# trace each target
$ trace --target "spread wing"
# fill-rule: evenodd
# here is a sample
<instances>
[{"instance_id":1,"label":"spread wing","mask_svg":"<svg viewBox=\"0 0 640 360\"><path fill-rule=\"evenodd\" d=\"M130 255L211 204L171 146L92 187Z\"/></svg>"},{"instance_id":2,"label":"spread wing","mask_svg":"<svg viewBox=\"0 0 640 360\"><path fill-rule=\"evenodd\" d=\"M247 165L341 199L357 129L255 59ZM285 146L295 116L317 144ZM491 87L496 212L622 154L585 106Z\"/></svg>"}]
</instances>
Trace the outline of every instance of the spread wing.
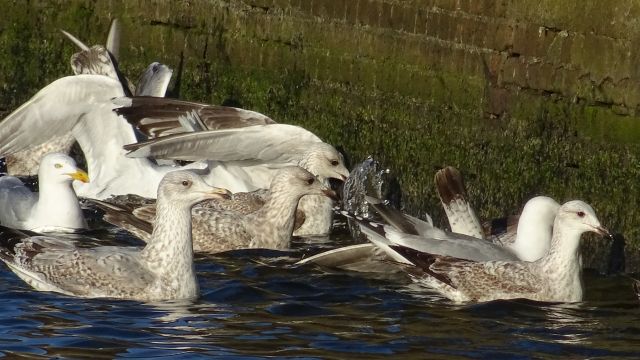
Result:
<instances>
[{"instance_id":1,"label":"spread wing","mask_svg":"<svg viewBox=\"0 0 640 360\"><path fill-rule=\"evenodd\" d=\"M128 145L124 149L131 151L127 156L132 157L146 157L195 161L206 160L229 161L249 161L278 164L282 166L290 166L297 165L301 155L311 144L322 142L316 135L301 127L282 124L272 124L270 125L259 125L233 129L205 131L172 135L150 140L140 143Z\"/></svg>"},{"instance_id":2,"label":"spread wing","mask_svg":"<svg viewBox=\"0 0 640 360\"><path fill-rule=\"evenodd\" d=\"M8 155L48 141L52 138L68 135L77 124L81 122L82 118L98 106L103 106L110 103L111 98L123 95L122 87L118 81L104 76L90 75L78 75L58 79L41 90L29 100L5 118L0 124L0 155Z\"/></svg>"}]
</instances>

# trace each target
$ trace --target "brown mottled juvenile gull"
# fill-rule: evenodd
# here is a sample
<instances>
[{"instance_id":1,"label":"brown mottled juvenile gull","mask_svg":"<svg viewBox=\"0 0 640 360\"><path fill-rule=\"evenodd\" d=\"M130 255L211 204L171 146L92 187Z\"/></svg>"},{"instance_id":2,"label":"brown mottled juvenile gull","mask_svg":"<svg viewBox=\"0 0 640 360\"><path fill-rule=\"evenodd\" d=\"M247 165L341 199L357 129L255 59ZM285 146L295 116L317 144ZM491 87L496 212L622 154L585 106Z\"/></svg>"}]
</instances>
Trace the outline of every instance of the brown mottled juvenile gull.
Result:
<instances>
[{"instance_id":1,"label":"brown mottled juvenile gull","mask_svg":"<svg viewBox=\"0 0 640 360\"><path fill-rule=\"evenodd\" d=\"M574 302L581 301L583 295L579 249L581 235L586 232L594 232L601 235L609 235L608 231L602 227L591 206L579 200L575 200L563 204L558 211L553 227L553 235L549 252L536 262L516 261L498 261L478 262L425 253L401 246L392 245L391 248L410 261L412 265L404 266L404 270L410 274L415 282L434 289L439 293L456 302L479 302L503 299L525 298L540 301Z\"/></svg>"},{"instance_id":2,"label":"brown mottled juvenile gull","mask_svg":"<svg viewBox=\"0 0 640 360\"><path fill-rule=\"evenodd\" d=\"M210 187L197 174L187 171L175 171L167 174L161 182L158 191L158 214L150 243L141 250L137 248L108 246L91 248L79 248L67 239L35 235L0 227L0 258L22 279L39 291L52 291L80 297L105 297L151 301L195 298L200 294L194 267L191 231L191 207L197 202L212 198L228 196L228 190Z\"/></svg>"},{"instance_id":3,"label":"brown mottled juvenile gull","mask_svg":"<svg viewBox=\"0 0 640 360\"><path fill-rule=\"evenodd\" d=\"M89 182L88 174L77 167L75 161L67 155L59 153L52 153L44 156L40 164L38 175L38 185L39 191L34 193L29 189L17 178L10 176L0 177L0 224L8 227L43 232L71 232L81 229L86 229L87 225L72 185L73 180L84 182Z\"/></svg>"},{"instance_id":4,"label":"brown mottled juvenile gull","mask_svg":"<svg viewBox=\"0 0 640 360\"><path fill-rule=\"evenodd\" d=\"M152 224L155 218L156 212L156 208L155 199L140 198L135 196L121 196L111 198L106 201L91 199L90 201L100 208L105 212L103 219L112 224L128 231L137 237L143 239L148 239L151 232ZM205 201L196 205L193 209L205 208L209 211L228 211L237 213L243 215L247 215L260 209L266 203L269 189L262 189L253 192L232 194L229 199L218 199ZM297 208L295 216L294 230L299 228L305 222L305 214Z\"/></svg>"},{"instance_id":5,"label":"brown mottled juvenile gull","mask_svg":"<svg viewBox=\"0 0 640 360\"><path fill-rule=\"evenodd\" d=\"M520 217L517 233L509 242L503 242L498 239L486 240L441 230L430 223L402 213L392 215L396 219L392 225L381 224L347 214L356 220L362 232L371 242L369 249L363 244L330 250L301 260L297 264L314 263L322 266L347 268L368 271L366 265L367 261L375 269L385 268L376 262L391 258L398 262L407 263L406 259L389 246L400 245L422 252L427 252L477 261L502 260L517 260L534 261L542 257L548 251L551 239L553 222L560 205L549 197L539 196L527 201ZM402 231L396 227L401 225ZM402 221L398 220L402 216Z\"/></svg>"},{"instance_id":6,"label":"brown mottled juvenile gull","mask_svg":"<svg viewBox=\"0 0 640 360\"><path fill-rule=\"evenodd\" d=\"M275 177L267 195L264 204L255 211L245 214L239 212L224 210L208 206L198 206L193 209L193 229L194 251L212 253L245 248L259 248L288 249L294 226L296 207L301 197L305 195L314 194L331 197L335 196L334 192L323 185L309 172L299 167L287 167L280 170ZM150 241L144 231L149 225L140 225L140 221L147 223L144 219L152 221L154 212L151 208L146 208L143 214L138 213L133 221L125 219L126 214L118 214L116 209L112 210L106 209L107 220L126 229L143 240Z\"/></svg>"}]
</instances>

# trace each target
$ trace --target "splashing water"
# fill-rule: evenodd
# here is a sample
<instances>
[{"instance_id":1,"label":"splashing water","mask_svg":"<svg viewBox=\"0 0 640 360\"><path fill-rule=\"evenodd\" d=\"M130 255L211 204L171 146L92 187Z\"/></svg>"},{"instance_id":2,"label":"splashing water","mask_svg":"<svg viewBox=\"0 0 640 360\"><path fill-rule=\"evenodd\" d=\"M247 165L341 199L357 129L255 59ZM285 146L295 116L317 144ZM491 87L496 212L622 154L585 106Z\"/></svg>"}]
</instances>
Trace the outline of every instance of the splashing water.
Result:
<instances>
[{"instance_id":1,"label":"splashing water","mask_svg":"<svg viewBox=\"0 0 640 360\"><path fill-rule=\"evenodd\" d=\"M354 167L344 185L342 196L344 209L358 216L370 219L376 219L376 215L369 204L365 201L365 196L370 196L385 200L386 204L399 208L401 208L402 191L396 178L388 168L385 168L377 161L370 156ZM358 226L352 221L348 219L348 227L351 233L354 238L360 238L360 231ZM362 241L367 241L363 237Z\"/></svg>"}]
</instances>

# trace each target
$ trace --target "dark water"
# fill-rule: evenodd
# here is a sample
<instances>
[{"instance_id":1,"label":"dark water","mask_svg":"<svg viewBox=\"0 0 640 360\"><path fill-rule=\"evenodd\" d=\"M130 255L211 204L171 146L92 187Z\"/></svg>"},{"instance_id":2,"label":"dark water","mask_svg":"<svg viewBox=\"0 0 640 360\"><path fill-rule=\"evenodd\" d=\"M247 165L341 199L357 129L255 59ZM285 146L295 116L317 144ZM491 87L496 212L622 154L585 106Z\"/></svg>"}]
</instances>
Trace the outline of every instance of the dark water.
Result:
<instances>
[{"instance_id":1,"label":"dark water","mask_svg":"<svg viewBox=\"0 0 640 360\"><path fill-rule=\"evenodd\" d=\"M586 275L587 301L577 304L544 304L525 301L506 301L460 306L416 288L401 274L369 275L322 269L312 266L294 268L290 265L306 253L353 242L341 224L341 230L329 240L296 240L291 252L259 251L239 251L213 256L198 256L197 264L202 296L195 302L165 302L152 304L130 301L79 299L57 294L33 291L4 266L0 267L0 354L33 358L142 358L157 357L175 359L217 356L228 358L282 358L367 359L392 356L420 359L425 358L637 358L640 354L640 306L631 291L629 280L623 277L604 277L590 273ZM100 230L91 234L113 243L136 243L123 232Z\"/></svg>"}]
</instances>

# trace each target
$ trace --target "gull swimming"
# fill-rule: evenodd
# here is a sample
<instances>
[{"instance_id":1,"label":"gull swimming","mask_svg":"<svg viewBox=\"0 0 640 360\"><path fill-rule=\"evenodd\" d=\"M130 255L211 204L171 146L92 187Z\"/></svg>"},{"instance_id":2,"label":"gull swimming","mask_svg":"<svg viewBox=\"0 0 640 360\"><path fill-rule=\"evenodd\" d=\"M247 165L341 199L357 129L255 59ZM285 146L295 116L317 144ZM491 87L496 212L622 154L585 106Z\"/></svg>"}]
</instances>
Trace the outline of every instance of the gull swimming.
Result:
<instances>
[{"instance_id":1,"label":"gull swimming","mask_svg":"<svg viewBox=\"0 0 640 360\"><path fill-rule=\"evenodd\" d=\"M75 161L67 155L59 153L52 153L44 156L40 164L38 175L38 185L39 191L35 193L26 187L18 178L11 176L0 177L0 224L8 227L43 232L71 232L88 227L72 185L73 179L85 183L89 181L87 173L77 167Z\"/></svg>"},{"instance_id":2,"label":"gull swimming","mask_svg":"<svg viewBox=\"0 0 640 360\"><path fill-rule=\"evenodd\" d=\"M388 246L395 244L421 251L478 261L499 260L517 260L534 261L542 257L548 250L551 239L553 222L560 206L556 201L548 197L540 196L532 198L526 203L518 224L518 229L514 236L494 236L488 240L484 239L483 232L474 210L466 199L466 194L460 173L454 168L448 167L437 172L435 179L436 187L443 206L446 210L451 227L464 233L448 232L434 226L430 216L424 221L387 206L380 200L366 196L366 200L390 225L383 225L345 213L356 220L362 233L371 241L370 248L365 245L354 245L328 251L301 260L297 264L314 263L323 266L334 266L367 271L367 263L375 270L381 268L376 262L391 258L398 262L407 263L406 259ZM476 238L468 234L477 234Z\"/></svg>"},{"instance_id":3,"label":"gull swimming","mask_svg":"<svg viewBox=\"0 0 640 360\"><path fill-rule=\"evenodd\" d=\"M158 212L150 243L143 248L108 246L89 248L76 247L69 239L32 234L0 227L0 258L18 276L38 291L52 291L68 295L89 298L105 297L149 301L183 299L192 299L199 296L199 289L193 262L193 254L191 232L191 208L195 203L208 199L228 196L228 190L208 186L197 174L186 171L177 171L166 174L158 189Z\"/></svg>"},{"instance_id":4,"label":"gull swimming","mask_svg":"<svg viewBox=\"0 0 640 360\"><path fill-rule=\"evenodd\" d=\"M264 204L255 211L247 214L204 206L198 206L193 209L193 235L194 251L212 253L238 249L253 248L288 249L294 227L296 207L301 197L312 194L334 198L336 194L321 183L309 172L299 167L287 167L280 170L276 175L273 180ZM120 226L125 223L123 227L145 241L152 241L146 232L150 222L154 221L153 211L144 213L144 220L137 216L132 222L130 217L126 218L119 214L117 208L113 209L103 203L100 205L106 212L106 219Z\"/></svg>"},{"instance_id":5,"label":"gull swimming","mask_svg":"<svg viewBox=\"0 0 640 360\"><path fill-rule=\"evenodd\" d=\"M409 273L414 281L433 289L454 302L481 302L502 299L524 298L538 301L559 302L577 302L582 300L583 294L579 248L581 235L586 232L592 232L602 235L609 235L608 231L602 227L591 206L579 200L574 200L563 204L558 211L553 227L553 235L548 253L535 262L519 261L498 261L478 262L421 252L399 245L394 245L390 247L412 263L402 268Z\"/></svg>"}]
</instances>

